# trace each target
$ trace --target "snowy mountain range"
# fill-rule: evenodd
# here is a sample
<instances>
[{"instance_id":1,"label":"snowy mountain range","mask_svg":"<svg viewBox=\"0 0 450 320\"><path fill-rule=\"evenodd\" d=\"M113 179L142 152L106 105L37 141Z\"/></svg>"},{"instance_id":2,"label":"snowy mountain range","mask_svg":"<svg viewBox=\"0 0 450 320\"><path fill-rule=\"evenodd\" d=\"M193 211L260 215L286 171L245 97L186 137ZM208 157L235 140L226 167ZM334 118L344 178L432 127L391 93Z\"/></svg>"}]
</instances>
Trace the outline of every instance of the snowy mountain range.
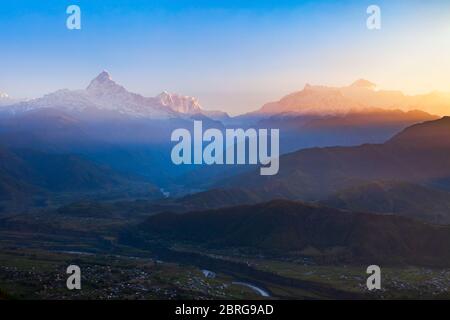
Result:
<instances>
[{"instance_id":1,"label":"snowy mountain range","mask_svg":"<svg viewBox=\"0 0 450 320\"><path fill-rule=\"evenodd\" d=\"M108 71L103 71L94 79L90 82L86 89L76 90L63 89L32 100L20 101L10 99L6 93L0 93L1 114L18 114L32 110L50 108L68 112L80 112L92 115L104 116L108 113L120 114L131 117L153 119L190 118L195 115L201 115L230 124L248 121L253 118L258 119L267 118L274 115L293 116L331 116L370 112L374 109L397 110L407 111L416 110L421 110L431 114L448 115L450 104L450 93L440 92L435 92L419 95L406 95L400 91L384 90L378 90L376 85L368 80L360 79L350 85L342 87L333 87L307 84L301 91L295 92L283 97L278 101L267 103L257 110L231 119L226 112L204 110L200 104L198 98L166 92L165 91L154 97L147 97L130 91L114 81Z\"/></svg>"},{"instance_id":2,"label":"snowy mountain range","mask_svg":"<svg viewBox=\"0 0 450 320\"><path fill-rule=\"evenodd\" d=\"M405 95L401 91L383 90L378 90L376 85L368 80L360 79L348 86L340 87L334 87L311 85L307 84L303 90L290 94L282 98L278 101L265 104L258 111L249 114L258 115L270 115L284 113L293 113L297 115L333 115L346 114L352 112L363 112L375 108L380 108L388 110L400 109L398 110L408 111L417 109L434 114L444 115L448 114L450 105L450 94L443 92L433 92L421 95Z\"/></svg>"},{"instance_id":3,"label":"snowy mountain range","mask_svg":"<svg viewBox=\"0 0 450 320\"><path fill-rule=\"evenodd\" d=\"M226 113L222 112L203 110L197 98L164 92L155 97L145 97L139 94L130 92L122 86L115 82L107 71L103 71L94 79L90 83L86 89L80 90L74 90L62 89L39 98L12 104L7 106L8 111L15 114L37 109L46 108L51 108L60 109L66 111L74 111L79 112L96 110L114 112L134 117L139 117L157 119L175 118L195 115L200 114L211 117L227 117Z\"/></svg>"}]
</instances>

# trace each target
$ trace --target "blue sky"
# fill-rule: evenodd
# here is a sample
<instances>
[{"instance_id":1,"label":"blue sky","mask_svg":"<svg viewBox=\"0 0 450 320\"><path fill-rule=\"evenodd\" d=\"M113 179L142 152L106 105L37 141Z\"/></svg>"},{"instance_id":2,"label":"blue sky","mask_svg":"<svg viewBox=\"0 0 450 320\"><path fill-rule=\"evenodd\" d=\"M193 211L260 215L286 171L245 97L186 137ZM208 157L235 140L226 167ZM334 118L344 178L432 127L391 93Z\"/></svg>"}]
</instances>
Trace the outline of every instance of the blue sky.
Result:
<instances>
[{"instance_id":1,"label":"blue sky","mask_svg":"<svg viewBox=\"0 0 450 320\"><path fill-rule=\"evenodd\" d=\"M258 108L263 103L300 89L307 83L333 85L345 85L359 78L366 78L385 88L399 89L410 93L423 92L436 89L450 91L450 1L391 0L387 1L276 1L262 0L194 1L190 0L154 1L95 0L83 1L49 0L16 0L0 5L0 90L16 97L35 97L62 88L76 89L85 87L91 78L104 69L109 70L114 79L131 90L146 95L153 96L164 90L199 97L202 104L209 109L219 108L236 114ZM366 28L366 8L371 4L380 5L382 12L382 30L370 31ZM67 30L65 26L67 5L78 4L82 11L82 30Z\"/></svg>"}]
</instances>

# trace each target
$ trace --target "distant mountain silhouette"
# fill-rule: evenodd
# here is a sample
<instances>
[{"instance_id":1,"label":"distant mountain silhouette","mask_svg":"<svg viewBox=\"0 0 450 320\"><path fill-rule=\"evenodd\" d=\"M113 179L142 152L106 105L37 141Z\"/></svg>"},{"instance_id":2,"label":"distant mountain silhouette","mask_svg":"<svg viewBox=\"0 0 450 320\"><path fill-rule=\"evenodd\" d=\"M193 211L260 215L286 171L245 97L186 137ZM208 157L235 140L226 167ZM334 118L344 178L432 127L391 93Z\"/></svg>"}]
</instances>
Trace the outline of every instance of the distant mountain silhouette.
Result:
<instances>
[{"instance_id":1,"label":"distant mountain silhouette","mask_svg":"<svg viewBox=\"0 0 450 320\"><path fill-rule=\"evenodd\" d=\"M430 121L414 125L404 130L400 133L392 138L387 144L391 145L395 145L403 147L426 149L445 148L450 147L450 117L444 117L436 121Z\"/></svg>"},{"instance_id":2,"label":"distant mountain silhouette","mask_svg":"<svg viewBox=\"0 0 450 320\"><path fill-rule=\"evenodd\" d=\"M224 181L218 184L218 188L244 188L263 196L267 199L281 197L292 199L313 200L320 200L340 190L375 180L396 180L423 183L450 177L450 118L446 117L438 120L422 123L408 128L384 144L367 144L355 147L344 147L312 148L280 156L280 170L278 174L270 177L260 176L256 170Z\"/></svg>"},{"instance_id":3,"label":"distant mountain silhouette","mask_svg":"<svg viewBox=\"0 0 450 320\"><path fill-rule=\"evenodd\" d=\"M147 196L153 197L161 195L158 189L141 178L128 176L118 173L111 169L97 164L80 156L67 154L54 154L22 149L18 150L10 150L0 147L0 201L19 202L24 199L30 200L33 196L49 197L49 193L70 193L75 194L85 192L94 193L121 190L125 195L127 191L138 190Z\"/></svg>"},{"instance_id":4,"label":"distant mountain silhouette","mask_svg":"<svg viewBox=\"0 0 450 320\"><path fill-rule=\"evenodd\" d=\"M344 146L353 146L365 143L383 143L399 132L412 125L426 121L436 120L440 118L421 111L415 110L406 112L399 110L391 110L376 108L372 108L361 111L353 111L345 114L331 115L301 115L294 113L280 113L260 120L256 123L256 127L263 128L275 128L280 130L281 148L283 152L290 152L309 147Z\"/></svg>"},{"instance_id":5,"label":"distant mountain silhouette","mask_svg":"<svg viewBox=\"0 0 450 320\"><path fill-rule=\"evenodd\" d=\"M309 205L304 203L281 200L277 200L256 205L231 207L214 210L199 211L182 214L174 214L164 213L150 217L128 236L143 240L167 240L192 243L202 246L225 248L245 248L271 254L281 254L285 256L312 256L320 261L343 261L349 263L357 263L362 262L376 264L450 265L450 250L448 250L450 241L450 227L435 226L398 216L348 212L321 206Z\"/></svg>"}]
</instances>

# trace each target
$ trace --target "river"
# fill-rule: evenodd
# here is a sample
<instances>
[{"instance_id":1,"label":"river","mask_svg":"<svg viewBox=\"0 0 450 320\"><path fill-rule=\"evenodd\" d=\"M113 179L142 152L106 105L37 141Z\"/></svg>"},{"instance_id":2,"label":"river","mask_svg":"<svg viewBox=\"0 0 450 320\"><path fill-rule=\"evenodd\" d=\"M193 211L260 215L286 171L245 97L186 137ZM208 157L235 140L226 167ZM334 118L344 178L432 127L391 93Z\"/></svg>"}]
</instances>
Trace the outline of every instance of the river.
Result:
<instances>
[{"instance_id":1,"label":"river","mask_svg":"<svg viewBox=\"0 0 450 320\"><path fill-rule=\"evenodd\" d=\"M244 286L249 288L256 292L263 297L270 297L270 294L266 291L251 284L243 282L232 282L232 284Z\"/></svg>"}]
</instances>

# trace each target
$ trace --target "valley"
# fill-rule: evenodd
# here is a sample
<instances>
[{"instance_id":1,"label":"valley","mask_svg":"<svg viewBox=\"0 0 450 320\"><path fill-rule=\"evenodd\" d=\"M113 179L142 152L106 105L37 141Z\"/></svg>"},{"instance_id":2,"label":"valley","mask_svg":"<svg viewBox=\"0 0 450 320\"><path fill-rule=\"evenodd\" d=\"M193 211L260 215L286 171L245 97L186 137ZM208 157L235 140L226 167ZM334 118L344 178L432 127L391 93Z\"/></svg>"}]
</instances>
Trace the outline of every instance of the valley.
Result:
<instances>
[{"instance_id":1,"label":"valley","mask_svg":"<svg viewBox=\"0 0 450 320\"><path fill-rule=\"evenodd\" d=\"M400 262L387 255L382 245L371 243L384 255L371 258L366 262L355 259L346 260L341 257L342 250L313 248L313 239L308 240L307 248L302 251L278 250L275 243L268 248L245 245L245 237L232 234L238 242L219 243L221 233L200 224L199 228L212 231L217 241L198 243L189 229L189 224L183 223L182 237L178 237L174 227L169 239L160 231L144 238L134 230L149 224L148 219L164 219L168 214L149 213L148 206L144 206L140 214L128 205L121 202L102 207L90 207L92 214L80 213L89 212L84 204L84 210L69 208L22 215L11 215L0 219L0 288L8 297L22 299L235 299L258 299L262 298L255 290L234 283L248 283L269 293L271 299L373 299L428 298L447 299L450 293L449 283L450 271L449 265L440 265L445 254L433 252L437 259L419 262L421 258ZM383 268L383 291L370 293L365 286L367 264L375 259ZM71 292L65 288L66 275L65 268L70 264L80 265L82 272L83 286L81 291ZM252 218L255 231L261 230L265 235L256 235L264 244L265 238L272 243L273 237ZM203 273L205 269L215 272L215 277L208 277ZM324 233L317 231L310 237L321 239ZM410 259L403 250L394 254ZM164 230L164 223L152 224ZM284 224L276 223L272 226L279 229ZM181 213L187 220L192 213ZM227 225L221 222L224 232L228 230ZM108 215L93 214L102 212L105 208ZM349 243L356 243L362 241L354 239ZM291 244L299 241L290 239ZM213 218L218 213L210 213Z\"/></svg>"},{"instance_id":2,"label":"valley","mask_svg":"<svg viewBox=\"0 0 450 320\"><path fill-rule=\"evenodd\" d=\"M194 263L179 259L174 256L166 261L157 259L146 252L144 257L124 256L111 253L107 254L57 251L45 251L25 248L17 249L6 248L2 245L0 276L0 287L2 292L12 299L182 299L259 299L264 298L255 291L235 282L244 282L262 288L270 294L270 299L449 299L450 268L394 267L383 268L383 290L379 292L369 292L365 286L366 276L364 266L346 266L318 265L310 260L302 260L290 261L248 256L227 256L227 252L215 251L203 259L196 259ZM65 270L68 263L74 263L80 266L82 273L82 291L68 291L65 286L66 277ZM215 278L206 278L201 270L206 266L215 268ZM144 254L131 248L123 248L129 253ZM215 257L216 263L208 263L211 254ZM248 274L242 267L250 268ZM237 266L234 270L230 265Z\"/></svg>"},{"instance_id":3,"label":"valley","mask_svg":"<svg viewBox=\"0 0 450 320\"><path fill-rule=\"evenodd\" d=\"M450 299L450 225L449 178L450 118L437 116L415 109L415 102L424 99L374 89L370 82L360 81L343 88L309 86L249 114L231 117L222 112L203 109L197 98L164 92L154 97L146 97L129 91L119 84L105 71L92 80L85 89L56 91L38 99L11 102L0 109L0 299ZM206 132L213 128L219 137L229 130L264 129L280 130L279 172L271 176L260 176L260 165L238 165L218 166L203 164L177 165L171 162L171 132L177 128L190 135L195 123L201 122ZM70 264L79 265L82 271L82 291L67 291L65 268ZM382 268L382 290L369 291L366 286L366 267L375 264ZM443 96L436 94L435 105L425 107L435 108L442 103Z\"/></svg>"}]
</instances>

